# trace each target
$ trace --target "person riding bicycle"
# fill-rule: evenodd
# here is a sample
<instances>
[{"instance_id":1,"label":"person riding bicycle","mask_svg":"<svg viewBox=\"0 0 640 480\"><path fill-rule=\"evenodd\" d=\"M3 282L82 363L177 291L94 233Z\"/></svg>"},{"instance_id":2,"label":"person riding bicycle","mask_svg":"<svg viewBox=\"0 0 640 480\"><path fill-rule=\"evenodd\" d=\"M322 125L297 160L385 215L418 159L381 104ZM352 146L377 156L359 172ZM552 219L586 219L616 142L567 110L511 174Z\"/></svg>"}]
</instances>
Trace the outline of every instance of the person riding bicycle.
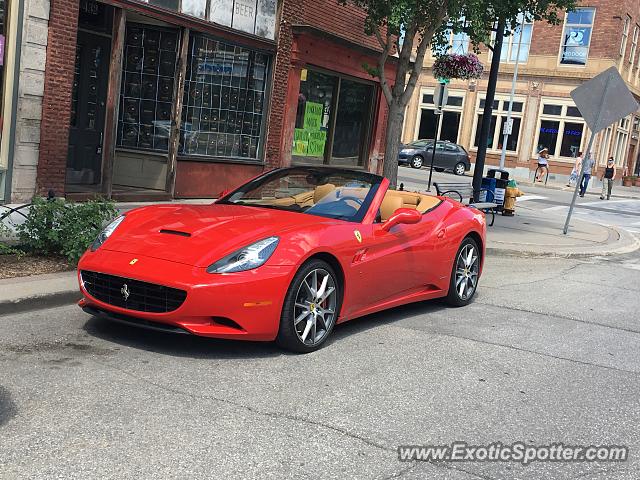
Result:
<instances>
[{"instance_id":1,"label":"person riding bicycle","mask_svg":"<svg viewBox=\"0 0 640 480\"><path fill-rule=\"evenodd\" d=\"M542 178L548 173L548 167L549 151L546 147L539 151L538 156L538 173L535 179L536 183L538 181L542 182Z\"/></svg>"}]
</instances>

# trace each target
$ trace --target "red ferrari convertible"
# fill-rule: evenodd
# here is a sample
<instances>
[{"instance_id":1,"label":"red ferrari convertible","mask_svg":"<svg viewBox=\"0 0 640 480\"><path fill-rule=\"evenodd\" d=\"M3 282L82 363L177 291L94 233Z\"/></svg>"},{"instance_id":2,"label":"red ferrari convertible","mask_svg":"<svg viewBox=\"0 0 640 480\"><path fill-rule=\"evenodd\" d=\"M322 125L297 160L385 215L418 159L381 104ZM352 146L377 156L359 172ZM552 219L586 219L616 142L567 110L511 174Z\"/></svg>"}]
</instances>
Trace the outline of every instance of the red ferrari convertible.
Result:
<instances>
[{"instance_id":1,"label":"red ferrari convertible","mask_svg":"<svg viewBox=\"0 0 640 480\"><path fill-rule=\"evenodd\" d=\"M393 190L385 178L365 172L323 167L297 167L273 170L250 181L209 205L157 205L135 209L117 218L105 228L79 262L78 277L83 298L79 304L89 314L152 329L221 338L273 341L293 351L311 352L327 342L335 324L411 302L445 297L451 305L462 306L470 302L476 291L483 264L486 228L484 214L451 199Z\"/></svg>"}]
</instances>

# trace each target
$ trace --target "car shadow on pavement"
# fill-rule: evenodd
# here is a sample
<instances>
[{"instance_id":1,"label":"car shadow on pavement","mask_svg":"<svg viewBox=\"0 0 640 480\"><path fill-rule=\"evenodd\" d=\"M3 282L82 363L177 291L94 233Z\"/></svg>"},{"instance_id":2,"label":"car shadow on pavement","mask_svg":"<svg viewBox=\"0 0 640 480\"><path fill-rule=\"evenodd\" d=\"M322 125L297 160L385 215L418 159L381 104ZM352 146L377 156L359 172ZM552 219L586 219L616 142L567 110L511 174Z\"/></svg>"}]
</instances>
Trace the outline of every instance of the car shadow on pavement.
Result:
<instances>
[{"instance_id":1,"label":"car shadow on pavement","mask_svg":"<svg viewBox=\"0 0 640 480\"><path fill-rule=\"evenodd\" d=\"M421 315L437 314L439 312L451 308L441 299L431 300L413 303L406 305L397 307L362 317L337 325L331 337L328 341L328 344L340 341L343 338L353 336L387 325L394 324L413 317Z\"/></svg>"},{"instance_id":2,"label":"car shadow on pavement","mask_svg":"<svg viewBox=\"0 0 640 480\"><path fill-rule=\"evenodd\" d=\"M126 325L91 316L83 326L83 330L90 336L110 343L141 350L172 356L207 359L208 358L234 359L251 358L266 358L297 354L281 350L274 342L259 342L218 339L153 331ZM345 338L357 335L382 326L395 323L414 316L435 313L449 307L440 300L431 300L398 307L362 317L336 326L326 346L334 344Z\"/></svg>"},{"instance_id":3,"label":"car shadow on pavement","mask_svg":"<svg viewBox=\"0 0 640 480\"><path fill-rule=\"evenodd\" d=\"M274 357L286 354L269 342L255 342L215 339L190 335L185 335L153 331L126 325L94 317L90 317L83 327L84 331L91 336L111 343L135 349L143 350L170 356L208 359L206 358L227 358L231 359L244 358Z\"/></svg>"}]
</instances>

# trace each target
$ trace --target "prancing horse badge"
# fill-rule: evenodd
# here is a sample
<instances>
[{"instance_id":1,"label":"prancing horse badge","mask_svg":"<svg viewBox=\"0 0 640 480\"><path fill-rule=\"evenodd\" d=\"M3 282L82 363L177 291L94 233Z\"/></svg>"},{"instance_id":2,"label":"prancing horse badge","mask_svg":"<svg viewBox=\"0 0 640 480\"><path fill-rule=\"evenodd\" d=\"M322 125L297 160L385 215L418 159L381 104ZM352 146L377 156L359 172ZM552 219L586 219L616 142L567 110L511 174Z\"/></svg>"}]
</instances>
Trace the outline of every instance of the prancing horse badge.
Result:
<instances>
[{"instance_id":1,"label":"prancing horse badge","mask_svg":"<svg viewBox=\"0 0 640 480\"><path fill-rule=\"evenodd\" d=\"M359 243L362 243L362 237L361 233L357 230L354 230L354 234L356 238Z\"/></svg>"}]
</instances>

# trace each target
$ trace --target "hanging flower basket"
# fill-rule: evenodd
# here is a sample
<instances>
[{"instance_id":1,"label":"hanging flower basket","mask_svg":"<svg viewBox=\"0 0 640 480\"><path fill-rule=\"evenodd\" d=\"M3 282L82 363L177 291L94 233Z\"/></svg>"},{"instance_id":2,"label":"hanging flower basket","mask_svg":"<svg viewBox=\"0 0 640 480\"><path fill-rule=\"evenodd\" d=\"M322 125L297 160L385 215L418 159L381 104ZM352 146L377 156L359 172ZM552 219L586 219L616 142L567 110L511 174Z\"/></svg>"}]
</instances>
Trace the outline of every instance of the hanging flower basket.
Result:
<instances>
[{"instance_id":1,"label":"hanging flower basket","mask_svg":"<svg viewBox=\"0 0 640 480\"><path fill-rule=\"evenodd\" d=\"M433 73L435 78L440 79L461 79L463 80L478 79L482 76L484 69L483 65L475 54L471 53L467 54L447 54L436 57L433 67Z\"/></svg>"}]
</instances>

